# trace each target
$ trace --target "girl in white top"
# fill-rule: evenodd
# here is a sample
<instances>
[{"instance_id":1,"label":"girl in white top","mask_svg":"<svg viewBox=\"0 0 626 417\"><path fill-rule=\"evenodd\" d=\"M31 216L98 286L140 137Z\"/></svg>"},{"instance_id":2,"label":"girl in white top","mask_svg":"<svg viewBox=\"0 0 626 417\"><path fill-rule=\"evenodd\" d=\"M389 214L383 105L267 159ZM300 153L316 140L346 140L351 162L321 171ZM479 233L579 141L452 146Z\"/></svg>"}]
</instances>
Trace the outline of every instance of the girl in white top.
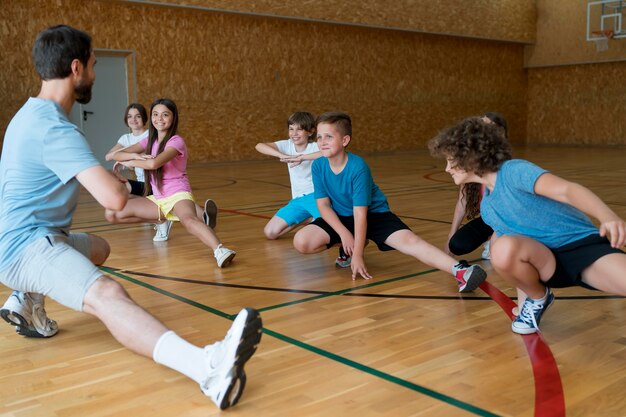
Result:
<instances>
[{"instance_id":1,"label":"girl in white top","mask_svg":"<svg viewBox=\"0 0 626 417\"><path fill-rule=\"evenodd\" d=\"M276 239L300 224L310 221L320 216L313 192L313 184L311 174L311 165L313 160L321 156L315 139L315 117L309 112L296 112L289 117L288 121L289 139L265 143L258 143L255 148L258 152L275 157L288 164L292 194L292 200L278 211L266 225L263 232L268 239Z\"/></svg>"},{"instance_id":2,"label":"girl in white top","mask_svg":"<svg viewBox=\"0 0 626 417\"><path fill-rule=\"evenodd\" d=\"M147 113L145 108L142 104L136 103L131 103L126 107L124 118L124 123L130 128L130 133L122 135L114 147L106 154L105 159L108 161L114 160L113 154L137 143L148 136L148 130L144 128L147 121ZM145 190L144 183L145 182L144 171L142 168L135 168L136 181L129 179L130 193L133 195L143 196ZM116 167L122 168L124 167L116 163Z\"/></svg>"}]
</instances>

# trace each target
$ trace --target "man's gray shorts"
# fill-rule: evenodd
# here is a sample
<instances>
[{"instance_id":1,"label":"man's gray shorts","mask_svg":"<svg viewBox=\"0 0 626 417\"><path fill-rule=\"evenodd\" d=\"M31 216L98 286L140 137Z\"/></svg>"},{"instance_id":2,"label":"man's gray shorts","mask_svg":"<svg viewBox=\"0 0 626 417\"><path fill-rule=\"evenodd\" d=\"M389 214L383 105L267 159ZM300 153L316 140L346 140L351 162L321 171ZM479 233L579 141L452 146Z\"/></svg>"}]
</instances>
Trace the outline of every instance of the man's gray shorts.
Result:
<instances>
[{"instance_id":1,"label":"man's gray shorts","mask_svg":"<svg viewBox=\"0 0 626 417\"><path fill-rule=\"evenodd\" d=\"M82 311L84 297L87 291L96 280L104 274L90 261L91 247L89 235L85 233L77 233L68 235L49 235L33 242L24 250L10 267L0 272L0 282L13 290L39 293L50 297L61 304L78 311Z\"/></svg>"}]
</instances>

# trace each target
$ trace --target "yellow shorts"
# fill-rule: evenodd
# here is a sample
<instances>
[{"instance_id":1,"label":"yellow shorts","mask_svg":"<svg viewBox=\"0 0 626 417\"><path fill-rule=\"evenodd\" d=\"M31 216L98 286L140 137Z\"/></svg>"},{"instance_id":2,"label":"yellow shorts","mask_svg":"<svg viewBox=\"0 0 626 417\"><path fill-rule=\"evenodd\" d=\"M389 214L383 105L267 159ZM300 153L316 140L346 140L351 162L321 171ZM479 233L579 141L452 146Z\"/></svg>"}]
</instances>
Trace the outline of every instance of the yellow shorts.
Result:
<instances>
[{"instance_id":1,"label":"yellow shorts","mask_svg":"<svg viewBox=\"0 0 626 417\"><path fill-rule=\"evenodd\" d=\"M161 221L161 212L165 215L166 220L175 221L179 221L179 219L173 212L174 205L180 201L185 200L190 200L195 203L195 200L191 192L179 192L167 197L158 199L152 195L147 196L148 199L156 204L158 208L158 220Z\"/></svg>"}]
</instances>

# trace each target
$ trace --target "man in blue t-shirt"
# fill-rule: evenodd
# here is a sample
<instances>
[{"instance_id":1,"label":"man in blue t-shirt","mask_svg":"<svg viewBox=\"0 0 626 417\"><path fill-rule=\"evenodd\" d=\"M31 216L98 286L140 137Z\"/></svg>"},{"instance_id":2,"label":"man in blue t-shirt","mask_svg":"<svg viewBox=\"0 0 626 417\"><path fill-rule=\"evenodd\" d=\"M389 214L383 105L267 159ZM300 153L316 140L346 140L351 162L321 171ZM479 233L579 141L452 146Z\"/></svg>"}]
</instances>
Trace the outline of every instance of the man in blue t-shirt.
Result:
<instances>
[{"instance_id":1,"label":"man in blue t-shirt","mask_svg":"<svg viewBox=\"0 0 626 417\"><path fill-rule=\"evenodd\" d=\"M96 266L104 263L110 252L109 244L102 238L84 233L69 233L81 184L105 209L122 210L129 198L124 178L115 176L100 165L92 153L82 132L66 118L75 102L88 103L95 78L94 66L96 61L88 34L67 26L60 25L49 28L38 35L33 48L33 60L43 83L38 96L28 100L11 121L6 131L0 163L0 282L14 290L0 310L0 317L16 327L17 333L29 337L51 337L58 332L57 322L48 318L44 306L44 296L50 296L62 305L93 315L102 321L118 341L128 348L186 375L199 383L203 392L223 410L237 402L245 384L244 363L252 356L261 337L261 318L255 310L247 308L240 311L225 340L200 348L185 341L132 301L120 284L102 274Z\"/></svg>"},{"instance_id":2,"label":"man in blue t-shirt","mask_svg":"<svg viewBox=\"0 0 626 417\"><path fill-rule=\"evenodd\" d=\"M350 116L343 113L331 112L320 115L317 120L317 130L318 146L324 157L313 161L312 170L315 196L321 216L310 224L298 231L294 237L294 246L299 252L307 254L320 252L336 244L341 244L341 248L350 261L353 280L360 276L366 279L372 278L366 268L364 260L364 250L367 239L373 240L381 251L396 249L411 256L426 264L451 273L456 278L460 292L474 291L486 278L486 273L477 265L470 265L464 262L458 264L456 260L414 234L390 209L385 196L374 182L369 167L362 158L345 150L352 138L352 128Z\"/></svg>"}]
</instances>

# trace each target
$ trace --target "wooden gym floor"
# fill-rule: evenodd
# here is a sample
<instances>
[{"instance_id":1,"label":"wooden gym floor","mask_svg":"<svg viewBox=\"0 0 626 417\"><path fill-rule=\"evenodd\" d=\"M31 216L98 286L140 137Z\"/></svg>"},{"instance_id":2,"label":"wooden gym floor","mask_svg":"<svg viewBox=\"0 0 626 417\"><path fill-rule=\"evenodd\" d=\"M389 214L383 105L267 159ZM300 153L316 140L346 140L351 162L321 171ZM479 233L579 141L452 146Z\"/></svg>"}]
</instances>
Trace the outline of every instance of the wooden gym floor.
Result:
<instances>
[{"instance_id":1,"label":"wooden gym floor","mask_svg":"<svg viewBox=\"0 0 626 417\"><path fill-rule=\"evenodd\" d=\"M396 252L380 252L371 244L366 250L366 264L374 279L352 281L348 270L335 269L336 248L318 255L300 256L291 246L292 233L276 241L266 241L261 232L266 221L290 196L287 168L277 161L192 165L189 172L197 199L214 198L220 207L217 232L225 244L239 252L232 266L219 270L207 248L175 224L168 242L152 243L153 229L148 225L110 225L103 220L102 210L87 193L82 195L73 230L95 233L109 240L113 251L104 269L124 285L135 300L184 337L201 346L223 337L233 316L245 305L262 311L265 333L258 351L247 365L248 384L241 402L227 413L232 416L493 416L626 416L626 299L579 288L556 290L557 301L541 322L542 335L519 336L511 332L509 313L515 293L490 267L489 261L478 261L489 271L489 281L473 294L459 296L453 277ZM68 310L49 299L47 313L60 323L60 334L50 339L26 339L15 334L12 326L0 325L0 416L208 416L220 413L191 380L122 348L95 318ZM390 201L391 207L418 235L441 247L446 239L457 193L440 160L431 159L426 151L366 156L376 181ZM563 177L589 186L616 212L626 219L626 148L518 148L515 157L529 159ZM0 300L9 296L9 289L0 287ZM467 258L477 260L480 250Z\"/></svg>"}]
</instances>

